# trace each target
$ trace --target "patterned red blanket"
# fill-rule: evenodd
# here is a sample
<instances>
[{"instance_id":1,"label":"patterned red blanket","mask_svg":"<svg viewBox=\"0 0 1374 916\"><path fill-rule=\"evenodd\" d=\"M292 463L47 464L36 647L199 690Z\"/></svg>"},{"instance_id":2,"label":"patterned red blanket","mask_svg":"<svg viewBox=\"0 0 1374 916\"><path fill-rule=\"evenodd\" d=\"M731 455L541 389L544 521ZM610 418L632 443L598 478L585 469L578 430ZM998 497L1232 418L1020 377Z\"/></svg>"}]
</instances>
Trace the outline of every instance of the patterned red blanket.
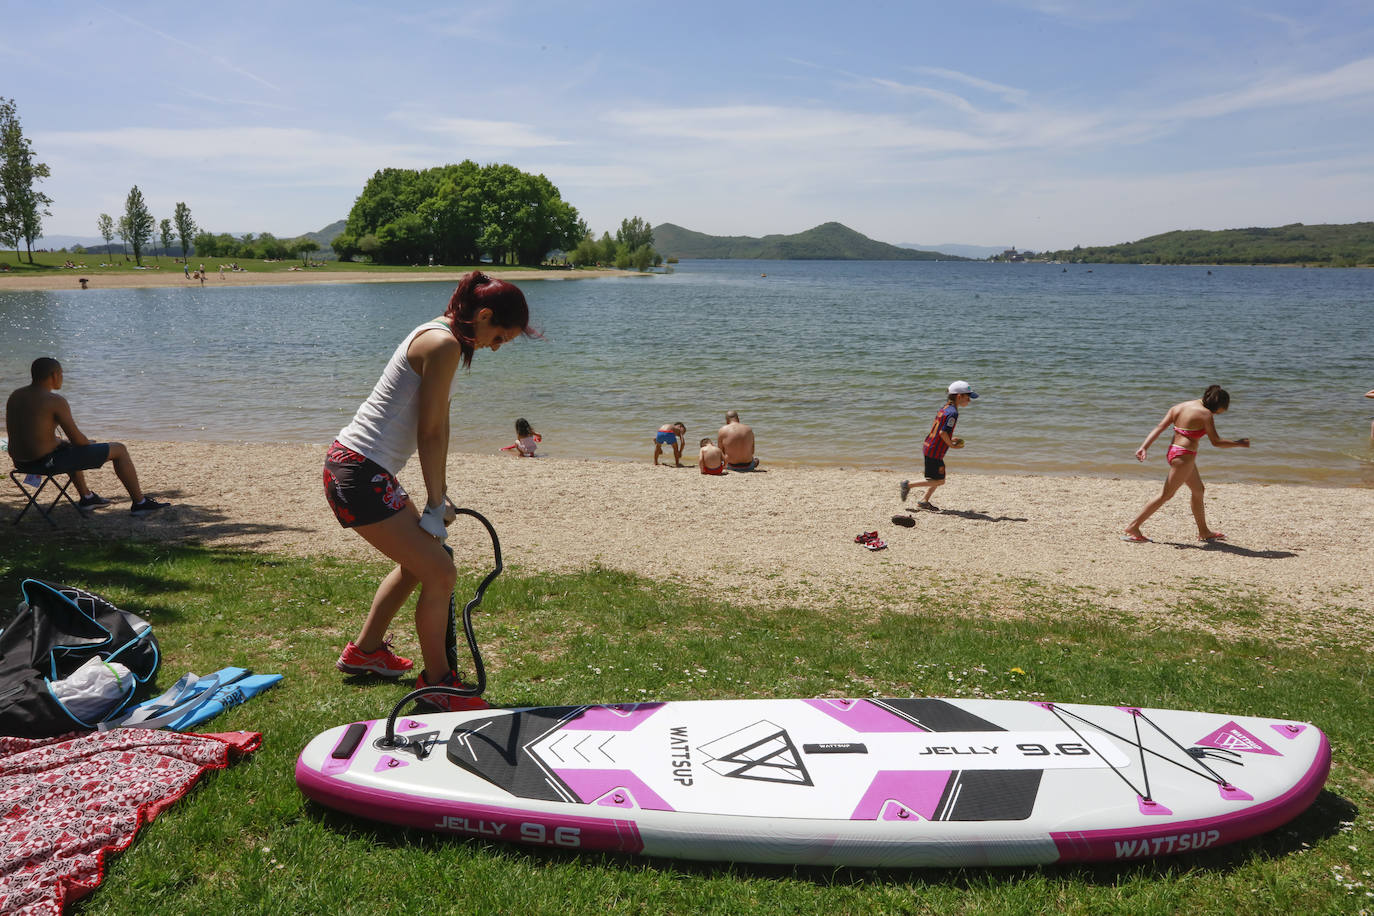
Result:
<instances>
[{"instance_id":1,"label":"patterned red blanket","mask_svg":"<svg viewBox=\"0 0 1374 916\"><path fill-rule=\"evenodd\" d=\"M200 735L133 728L36 740L0 736L0 913L60 914L65 905L92 892L103 878L105 854L127 848L142 825L151 820L185 794L205 770L226 767L232 755L251 753L261 745L260 734L244 732Z\"/></svg>"}]
</instances>

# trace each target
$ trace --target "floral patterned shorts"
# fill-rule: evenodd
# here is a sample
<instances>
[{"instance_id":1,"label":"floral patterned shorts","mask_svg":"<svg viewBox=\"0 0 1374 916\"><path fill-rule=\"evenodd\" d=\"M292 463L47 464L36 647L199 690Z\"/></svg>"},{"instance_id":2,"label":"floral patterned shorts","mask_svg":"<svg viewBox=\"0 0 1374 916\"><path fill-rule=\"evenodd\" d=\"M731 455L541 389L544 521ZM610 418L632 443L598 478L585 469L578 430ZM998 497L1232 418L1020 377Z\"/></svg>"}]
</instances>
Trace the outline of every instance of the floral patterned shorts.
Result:
<instances>
[{"instance_id":1,"label":"floral patterned shorts","mask_svg":"<svg viewBox=\"0 0 1374 916\"><path fill-rule=\"evenodd\" d=\"M383 521L408 506L409 497L395 476L370 459L342 445L336 440L329 448L323 470L323 480L326 498L341 526L348 528L358 527Z\"/></svg>"}]
</instances>

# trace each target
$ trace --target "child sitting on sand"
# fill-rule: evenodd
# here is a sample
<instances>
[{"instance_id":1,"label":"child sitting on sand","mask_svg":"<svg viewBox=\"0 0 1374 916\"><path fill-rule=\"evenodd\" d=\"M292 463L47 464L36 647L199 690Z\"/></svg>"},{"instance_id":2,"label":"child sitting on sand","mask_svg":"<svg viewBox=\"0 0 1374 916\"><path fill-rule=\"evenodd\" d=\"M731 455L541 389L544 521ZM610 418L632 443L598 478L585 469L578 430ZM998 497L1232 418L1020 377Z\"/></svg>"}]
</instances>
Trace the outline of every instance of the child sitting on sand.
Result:
<instances>
[{"instance_id":1,"label":"child sitting on sand","mask_svg":"<svg viewBox=\"0 0 1374 916\"><path fill-rule=\"evenodd\" d=\"M700 449L698 463L701 474L718 476L725 474L725 461L723 451L707 437L700 440Z\"/></svg>"},{"instance_id":2,"label":"child sitting on sand","mask_svg":"<svg viewBox=\"0 0 1374 916\"><path fill-rule=\"evenodd\" d=\"M518 418L515 422L515 429L518 440L513 444L502 448L503 451L515 451L519 457L536 457L536 451L538 443L542 442L542 437L534 430L526 418Z\"/></svg>"},{"instance_id":3,"label":"child sitting on sand","mask_svg":"<svg viewBox=\"0 0 1374 916\"><path fill-rule=\"evenodd\" d=\"M682 467L680 460L684 446L686 427L682 422L662 425L654 435L655 449L653 457L653 462L657 467L664 445L672 445L676 467Z\"/></svg>"}]
</instances>

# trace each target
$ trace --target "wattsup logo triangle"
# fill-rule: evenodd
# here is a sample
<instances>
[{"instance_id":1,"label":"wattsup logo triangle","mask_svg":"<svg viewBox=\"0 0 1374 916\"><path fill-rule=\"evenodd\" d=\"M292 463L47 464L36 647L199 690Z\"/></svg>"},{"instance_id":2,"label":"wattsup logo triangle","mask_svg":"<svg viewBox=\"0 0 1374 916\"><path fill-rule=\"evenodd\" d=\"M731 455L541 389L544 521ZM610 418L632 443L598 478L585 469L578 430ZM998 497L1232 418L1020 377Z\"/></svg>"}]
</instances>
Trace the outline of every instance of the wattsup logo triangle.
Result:
<instances>
[{"instance_id":1,"label":"wattsup logo triangle","mask_svg":"<svg viewBox=\"0 0 1374 916\"><path fill-rule=\"evenodd\" d=\"M806 786L814 785L797 749L786 730L766 721L761 721L743 729L702 745L698 749L706 758L706 766L723 777Z\"/></svg>"},{"instance_id":2,"label":"wattsup logo triangle","mask_svg":"<svg viewBox=\"0 0 1374 916\"><path fill-rule=\"evenodd\" d=\"M1196 742L1198 746L1211 747L1236 752L1244 752L1280 756L1280 753L1233 721L1232 721Z\"/></svg>"}]
</instances>

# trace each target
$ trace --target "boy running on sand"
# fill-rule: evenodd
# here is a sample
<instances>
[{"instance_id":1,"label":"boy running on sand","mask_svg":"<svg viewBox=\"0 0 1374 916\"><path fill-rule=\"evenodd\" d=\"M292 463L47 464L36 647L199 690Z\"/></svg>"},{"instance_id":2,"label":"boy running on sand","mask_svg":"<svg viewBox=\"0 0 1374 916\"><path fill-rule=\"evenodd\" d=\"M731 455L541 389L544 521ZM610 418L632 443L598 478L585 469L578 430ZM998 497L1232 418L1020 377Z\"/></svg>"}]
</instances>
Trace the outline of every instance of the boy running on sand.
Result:
<instances>
[{"instance_id":1,"label":"boy running on sand","mask_svg":"<svg viewBox=\"0 0 1374 916\"><path fill-rule=\"evenodd\" d=\"M947 403L938 411L923 445L925 485L927 489L924 499L918 502L917 507L932 511L940 511L930 500L935 490L946 482L946 471L944 457L949 448L963 448L963 439L952 435L958 420L958 408L967 406L980 395L971 389L968 382L960 380L950 384L947 393ZM911 485L909 480L902 480L900 486L901 500L906 501Z\"/></svg>"}]
</instances>

